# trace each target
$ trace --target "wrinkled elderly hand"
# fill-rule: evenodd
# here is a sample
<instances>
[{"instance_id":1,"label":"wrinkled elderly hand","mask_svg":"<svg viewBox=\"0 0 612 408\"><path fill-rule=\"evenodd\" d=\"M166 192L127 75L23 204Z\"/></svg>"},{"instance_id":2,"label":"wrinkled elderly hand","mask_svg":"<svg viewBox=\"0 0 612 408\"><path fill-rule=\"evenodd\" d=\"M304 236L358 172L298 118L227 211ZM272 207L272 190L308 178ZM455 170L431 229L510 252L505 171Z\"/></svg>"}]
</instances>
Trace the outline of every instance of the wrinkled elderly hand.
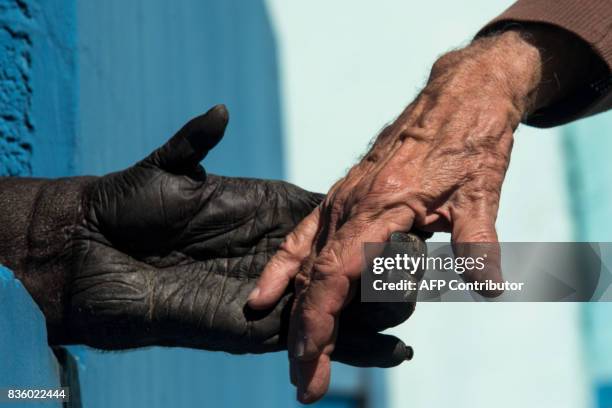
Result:
<instances>
[{"instance_id":1,"label":"wrinkled elderly hand","mask_svg":"<svg viewBox=\"0 0 612 408\"><path fill-rule=\"evenodd\" d=\"M207 174L199 163L221 138L228 120L225 108L218 106L187 124L168 142L145 159L126 170L101 177L80 177L52 180L15 178L0 179L0 219L7 227L0 234L0 260L15 270L45 314L51 344L80 343L104 349L121 349L152 345L189 347L240 353L262 353L286 348L290 309L293 302L293 291L287 290L268 311L254 311L246 306L247 297L264 267L283 239L321 201L322 196L283 182L221 177ZM345 319L334 358L358 366L394 366L411 357L412 350L397 338L378 332L403 321L412 313L412 307L354 303ZM31 208L25 205L32 196Z\"/></svg>"},{"instance_id":2,"label":"wrinkled elderly hand","mask_svg":"<svg viewBox=\"0 0 612 408\"><path fill-rule=\"evenodd\" d=\"M466 274L465 279L500 281L499 254L495 224L502 183L509 163L514 131L522 117L534 106L534 98L541 76L541 56L538 50L516 33L508 32L496 37L481 39L464 49L446 54L434 64L428 83L420 94L391 125L384 129L363 159L332 187L325 200L290 234L267 266L248 303L255 308L265 308L277 300L291 280L295 278L297 298L291 321L289 352L293 371L298 373L298 398L305 403L316 401L327 391L330 374L330 358L339 327L338 319L343 308L352 298L354 284L363 269L363 242L384 242L395 231L407 231L415 227L422 230L451 232L455 250L462 256L479 256L479 251L487 251L488 267L477 274ZM483 246L463 246L459 243L488 243Z\"/></svg>"}]
</instances>

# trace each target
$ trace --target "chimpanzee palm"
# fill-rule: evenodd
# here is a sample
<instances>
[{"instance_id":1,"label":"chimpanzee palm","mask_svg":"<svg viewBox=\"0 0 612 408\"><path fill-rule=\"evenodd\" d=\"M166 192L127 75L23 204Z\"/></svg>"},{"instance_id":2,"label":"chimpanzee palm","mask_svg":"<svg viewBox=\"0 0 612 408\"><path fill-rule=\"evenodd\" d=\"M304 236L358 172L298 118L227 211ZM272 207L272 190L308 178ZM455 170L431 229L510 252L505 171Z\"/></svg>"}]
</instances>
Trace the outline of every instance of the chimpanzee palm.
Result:
<instances>
[{"instance_id":1,"label":"chimpanzee palm","mask_svg":"<svg viewBox=\"0 0 612 408\"><path fill-rule=\"evenodd\" d=\"M321 201L322 196L284 182L214 176L206 173L199 163L222 138L228 119L225 106L216 106L205 114L190 121L163 146L132 167L103 177L86 179L82 197L82 216L73 238L71 248L72 266L69 313L70 330L73 341L105 349L120 349L151 345L181 346L239 353L257 353L280 350L286 347L288 316L293 296L289 291L273 309L265 311L250 310L246 305L247 297L260 273L283 239ZM398 339L377 332L407 319L414 308L406 305L356 304L350 306L342 323L335 358L353 365L392 366L411 356L411 349Z\"/></svg>"}]
</instances>

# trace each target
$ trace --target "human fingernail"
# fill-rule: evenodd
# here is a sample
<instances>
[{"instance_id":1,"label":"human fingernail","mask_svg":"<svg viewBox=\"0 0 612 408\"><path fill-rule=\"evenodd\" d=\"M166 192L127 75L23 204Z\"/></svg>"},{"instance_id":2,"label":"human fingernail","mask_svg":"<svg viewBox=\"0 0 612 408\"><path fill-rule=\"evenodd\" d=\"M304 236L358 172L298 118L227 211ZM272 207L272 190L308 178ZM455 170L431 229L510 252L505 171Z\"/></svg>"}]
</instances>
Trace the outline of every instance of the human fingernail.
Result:
<instances>
[{"instance_id":1,"label":"human fingernail","mask_svg":"<svg viewBox=\"0 0 612 408\"><path fill-rule=\"evenodd\" d=\"M297 397L298 401L304 404L306 404L310 402L310 395L307 391L298 388L297 393Z\"/></svg>"},{"instance_id":2,"label":"human fingernail","mask_svg":"<svg viewBox=\"0 0 612 408\"><path fill-rule=\"evenodd\" d=\"M306 338L302 335L303 336L299 336L295 346L294 353L295 357L300 358L304 356L305 352L305 344Z\"/></svg>"},{"instance_id":3,"label":"human fingernail","mask_svg":"<svg viewBox=\"0 0 612 408\"><path fill-rule=\"evenodd\" d=\"M251 292L249 295L247 300L250 301L255 300L259 295L260 291L259 287L255 287Z\"/></svg>"}]
</instances>

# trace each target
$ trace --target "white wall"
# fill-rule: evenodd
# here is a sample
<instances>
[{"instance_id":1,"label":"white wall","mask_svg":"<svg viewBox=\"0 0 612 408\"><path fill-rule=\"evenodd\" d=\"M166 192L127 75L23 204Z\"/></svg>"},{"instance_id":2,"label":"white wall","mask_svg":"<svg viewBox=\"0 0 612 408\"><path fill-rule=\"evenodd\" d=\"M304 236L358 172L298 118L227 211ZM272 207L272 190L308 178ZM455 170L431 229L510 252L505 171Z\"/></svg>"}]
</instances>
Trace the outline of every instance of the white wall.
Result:
<instances>
[{"instance_id":1,"label":"white wall","mask_svg":"<svg viewBox=\"0 0 612 408\"><path fill-rule=\"evenodd\" d=\"M425 81L432 62L443 52L466 43L483 24L504 9L511 1L473 0L465 2L388 0L381 1L317 0L302 1L267 0L279 42L289 180L306 188L324 191L354 163L365 150L370 139L411 101ZM583 373L578 325L578 306L570 304L430 304L421 303L411 321L393 330L414 346L417 355L413 361L388 371L392 407L556 407L588 407L587 382ZM568 210L561 150L558 130L545 131L522 127L517 132L511 166L504 188L498 224L501 239L505 241L568 241L572 239L571 222Z\"/></svg>"}]
</instances>

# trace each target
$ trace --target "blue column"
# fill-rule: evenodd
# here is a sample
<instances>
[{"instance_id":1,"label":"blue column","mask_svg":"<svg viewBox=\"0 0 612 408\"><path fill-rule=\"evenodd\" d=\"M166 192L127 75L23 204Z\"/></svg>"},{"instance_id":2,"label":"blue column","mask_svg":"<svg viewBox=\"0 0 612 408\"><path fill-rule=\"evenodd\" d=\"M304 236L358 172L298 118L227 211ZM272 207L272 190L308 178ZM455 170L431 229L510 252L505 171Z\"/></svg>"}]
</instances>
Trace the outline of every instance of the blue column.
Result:
<instances>
[{"instance_id":1,"label":"blue column","mask_svg":"<svg viewBox=\"0 0 612 408\"><path fill-rule=\"evenodd\" d=\"M568 181L570 186L572 211L575 222L575 240L582 241L611 242L612 238L612 113L605 113L570 125L565 128L564 143L568 161ZM583 306L583 329L585 345L585 356L593 382L593 389L597 406L603 408L612 406L612 306L608 303L588 303Z\"/></svg>"}]
</instances>

